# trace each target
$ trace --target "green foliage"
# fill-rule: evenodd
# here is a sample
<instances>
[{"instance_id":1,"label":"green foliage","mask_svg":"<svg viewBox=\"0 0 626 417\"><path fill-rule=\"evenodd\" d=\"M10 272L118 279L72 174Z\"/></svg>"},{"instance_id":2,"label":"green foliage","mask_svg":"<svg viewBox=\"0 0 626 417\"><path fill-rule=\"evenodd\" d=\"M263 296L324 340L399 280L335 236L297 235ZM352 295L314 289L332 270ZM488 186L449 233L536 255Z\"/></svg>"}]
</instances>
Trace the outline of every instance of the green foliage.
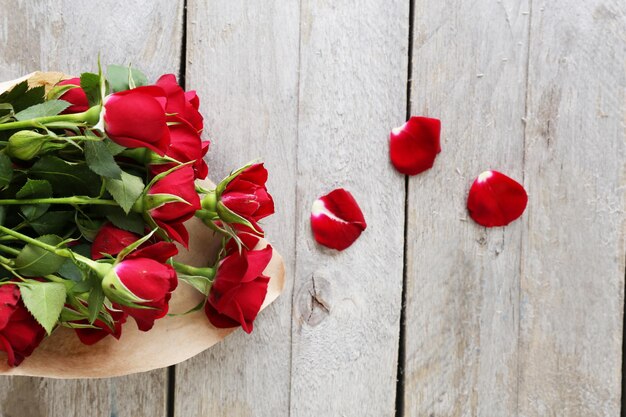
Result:
<instances>
[{"instance_id":1,"label":"green foliage","mask_svg":"<svg viewBox=\"0 0 626 417\"><path fill-rule=\"evenodd\" d=\"M79 195L96 196L99 194L101 186L101 180L99 176L88 168L85 163L74 163L65 161L55 156L49 155L41 158L29 169L29 176L40 179L45 179L51 184L55 196L68 196Z\"/></svg>"},{"instance_id":2,"label":"green foliage","mask_svg":"<svg viewBox=\"0 0 626 417\"><path fill-rule=\"evenodd\" d=\"M52 186L48 181L42 180L36 180L28 179L26 183L16 194L16 199L31 199L48 198L52 196ZM31 220L37 219L47 211L50 205L48 204L25 204L20 206L20 209L26 219Z\"/></svg>"},{"instance_id":3,"label":"green foliage","mask_svg":"<svg viewBox=\"0 0 626 417\"><path fill-rule=\"evenodd\" d=\"M9 157L3 153L0 153L0 189L9 185L13 176L13 172L12 163Z\"/></svg>"},{"instance_id":4,"label":"green foliage","mask_svg":"<svg viewBox=\"0 0 626 417\"><path fill-rule=\"evenodd\" d=\"M41 326L50 334L58 320L65 303L66 297L66 288L62 283L52 282L48 282L28 281L26 285L21 285L20 288L21 297L26 307Z\"/></svg>"},{"instance_id":5,"label":"green foliage","mask_svg":"<svg viewBox=\"0 0 626 417\"><path fill-rule=\"evenodd\" d=\"M15 259L15 268L21 275L33 277L39 277L51 274L57 271L64 262L65 258L32 244L26 244ZM46 235L35 239L41 242L55 246L62 242L61 237L54 235Z\"/></svg>"},{"instance_id":6,"label":"green foliage","mask_svg":"<svg viewBox=\"0 0 626 417\"><path fill-rule=\"evenodd\" d=\"M90 107L101 103L101 99L100 82L101 82L99 74L89 73L82 73L80 77L80 81L81 87L84 91L87 97Z\"/></svg>"},{"instance_id":7,"label":"green foliage","mask_svg":"<svg viewBox=\"0 0 626 417\"><path fill-rule=\"evenodd\" d=\"M19 121L32 119L41 117L54 116L59 114L70 106L69 102L62 100L51 100L38 104L34 105L23 110L15 114L15 119Z\"/></svg>"},{"instance_id":8,"label":"green foliage","mask_svg":"<svg viewBox=\"0 0 626 417\"><path fill-rule=\"evenodd\" d=\"M94 282L89 294L88 301L88 319L89 323L93 324L98 316L99 312L102 310L105 297L104 291L96 278Z\"/></svg>"},{"instance_id":9,"label":"green foliage","mask_svg":"<svg viewBox=\"0 0 626 417\"><path fill-rule=\"evenodd\" d=\"M11 104L14 113L18 113L23 110L34 105L44 102L45 88L42 86L36 87L29 89L27 81L23 81L12 88L11 90L0 95L0 103L7 103Z\"/></svg>"},{"instance_id":10,"label":"green foliage","mask_svg":"<svg viewBox=\"0 0 626 417\"><path fill-rule=\"evenodd\" d=\"M108 150L108 152L115 156L119 154L125 150L126 148L114 142L108 138L105 138L103 141Z\"/></svg>"},{"instance_id":11,"label":"green foliage","mask_svg":"<svg viewBox=\"0 0 626 417\"><path fill-rule=\"evenodd\" d=\"M101 141L89 141L85 143L84 149L86 162L89 168L96 173L102 176L118 180L121 180L122 170L116 162L112 153L107 145Z\"/></svg>"},{"instance_id":12,"label":"green foliage","mask_svg":"<svg viewBox=\"0 0 626 417\"><path fill-rule=\"evenodd\" d=\"M204 276L193 275L189 275L178 273L177 275L178 279L187 283L197 290L203 294L208 296L212 285L212 281L208 277Z\"/></svg>"},{"instance_id":13,"label":"green foliage","mask_svg":"<svg viewBox=\"0 0 626 417\"><path fill-rule=\"evenodd\" d=\"M106 218L115 226L121 229L125 230L141 235L144 233L145 223L141 215L137 213L130 213L126 214L121 210L111 207L106 207L112 209L106 214Z\"/></svg>"},{"instance_id":14,"label":"green foliage","mask_svg":"<svg viewBox=\"0 0 626 417\"><path fill-rule=\"evenodd\" d=\"M103 223L103 221L98 219L93 219L83 215L77 212L75 218L75 222L83 237L89 241L92 242L95 238L97 234Z\"/></svg>"},{"instance_id":15,"label":"green foliage","mask_svg":"<svg viewBox=\"0 0 626 417\"><path fill-rule=\"evenodd\" d=\"M144 189L144 184L140 177L129 174L122 170L121 179L119 180L108 178L104 179L106 189L125 212L127 214L129 213L135 203L142 194Z\"/></svg>"},{"instance_id":16,"label":"green foliage","mask_svg":"<svg viewBox=\"0 0 626 417\"><path fill-rule=\"evenodd\" d=\"M134 87L130 84L132 84L136 87L147 85L148 81L145 75L140 71L136 69L124 66L116 65L109 65L107 68L107 79L109 83L110 89L114 92L124 91Z\"/></svg>"},{"instance_id":17,"label":"green foliage","mask_svg":"<svg viewBox=\"0 0 626 417\"><path fill-rule=\"evenodd\" d=\"M73 220L74 212L70 211L48 211L46 214L28 222L29 226L33 228L38 235L57 234L66 233L73 228L67 226Z\"/></svg>"}]
</instances>

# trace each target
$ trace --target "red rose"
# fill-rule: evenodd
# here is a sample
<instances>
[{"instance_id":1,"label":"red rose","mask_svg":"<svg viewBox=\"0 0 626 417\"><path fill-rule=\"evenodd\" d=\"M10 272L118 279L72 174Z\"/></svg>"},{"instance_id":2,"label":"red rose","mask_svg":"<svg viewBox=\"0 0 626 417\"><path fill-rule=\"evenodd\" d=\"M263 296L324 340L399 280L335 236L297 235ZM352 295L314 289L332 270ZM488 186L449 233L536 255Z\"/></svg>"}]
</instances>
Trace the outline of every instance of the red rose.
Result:
<instances>
[{"instance_id":1,"label":"red rose","mask_svg":"<svg viewBox=\"0 0 626 417\"><path fill-rule=\"evenodd\" d=\"M6 351L8 358L7 363L11 366L17 366L27 357L32 354L35 348L39 345L46 335L45 329L40 325L36 321L26 308L21 299L18 285L8 284L0 286L0 350Z\"/></svg>"},{"instance_id":2,"label":"red rose","mask_svg":"<svg viewBox=\"0 0 626 417\"><path fill-rule=\"evenodd\" d=\"M153 327L154 320L164 316L168 310L168 304L172 291L177 287L177 278L175 270L166 262L179 251L173 243L161 241L152 244L146 243L130 253L119 263L114 266L112 271L103 278L103 289L108 298L120 306L114 305L134 318L140 330L146 331ZM97 259L102 258L104 253L115 256L130 244L138 240L139 236L133 233L119 229L110 224L105 224L99 231L92 246L92 258ZM150 301L138 303L151 309L134 308L123 304L129 304L125 298L125 291L129 291L133 296ZM105 326L102 331L111 331ZM119 283L124 286L120 292ZM122 319L114 318L116 322Z\"/></svg>"},{"instance_id":3,"label":"red rose","mask_svg":"<svg viewBox=\"0 0 626 417\"><path fill-rule=\"evenodd\" d=\"M205 307L205 312L211 323L217 328L229 328L241 325L245 332L250 333L253 329L253 323L265 299L270 278L262 274L272 257L272 247L268 246L261 250L250 250L242 248L241 253L235 248L231 247L227 256L221 260Z\"/></svg>"},{"instance_id":4,"label":"red rose","mask_svg":"<svg viewBox=\"0 0 626 417\"><path fill-rule=\"evenodd\" d=\"M194 161L193 166L195 178L205 179L208 173L208 167L203 158L208 150L210 141L202 141L196 129L183 119L176 117L173 124L169 124L170 138L170 143L165 155L183 163ZM174 167L176 163L166 162L168 163L151 164L150 168L153 175L166 171Z\"/></svg>"},{"instance_id":5,"label":"red rose","mask_svg":"<svg viewBox=\"0 0 626 417\"><path fill-rule=\"evenodd\" d=\"M71 105L61 113L66 114L81 113L87 111L90 107L87 97L84 91L80 86L80 78L72 78L70 79L61 81L57 84L61 86L68 85L75 85L76 87L68 90L62 95L59 98L70 103Z\"/></svg>"},{"instance_id":6,"label":"red rose","mask_svg":"<svg viewBox=\"0 0 626 417\"><path fill-rule=\"evenodd\" d=\"M121 310L112 310L107 307L107 311L110 313L113 320L113 329L108 326L107 324L100 320L97 320L92 324L98 328L76 328L75 331L81 342L86 345L92 345L98 342L110 334L117 339L121 338L122 326L126 321L128 314ZM88 320L82 320L72 323L83 324L89 324Z\"/></svg>"},{"instance_id":7,"label":"red rose","mask_svg":"<svg viewBox=\"0 0 626 417\"><path fill-rule=\"evenodd\" d=\"M175 114L182 119L188 122L198 132L203 131L203 116L198 112L199 104L199 100L194 90L185 92L176 81L176 77L172 74L165 74L159 78L156 84L164 90L167 97L166 113L171 114Z\"/></svg>"},{"instance_id":8,"label":"red rose","mask_svg":"<svg viewBox=\"0 0 626 417\"><path fill-rule=\"evenodd\" d=\"M112 94L104 103L105 111L104 116L105 130L110 139L122 146L130 148L137 148L146 147L162 156L167 150L170 140L169 130L166 121L166 111L167 99L163 90L155 86L145 86Z\"/></svg>"},{"instance_id":9,"label":"red rose","mask_svg":"<svg viewBox=\"0 0 626 417\"><path fill-rule=\"evenodd\" d=\"M229 182L220 196L220 201L228 210L249 221L256 226L256 222L274 213L274 202L265 185L268 177L268 173L261 162L246 168L242 172ZM220 208L218 203L218 214Z\"/></svg>"},{"instance_id":10,"label":"red rose","mask_svg":"<svg viewBox=\"0 0 626 417\"><path fill-rule=\"evenodd\" d=\"M128 246L141 238L139 235L116 227L110 223L105 223L98 232L93 242L91 251L92 259L96 260L104 257L104 254L115 256ZM164 262L178 253L176 246L172 243L161 241L156 242L146 242L126 256L126 259L139 258L139 257L156 259L160 262Z\"/></svg>"},{"instance_id":11,"label":"red rose","mask_svg":"<svg viewBox=\"0 0 626 417\"><path fill-rule=\"evenodd\" d=\"M105 256L102 254L108 254L114 256L118 254L122 250L139 239L140 237L134 233L117 228L110 223L105 223L99 230L93 241L91 248L91 258L95 260L101 259Z\"/></svg>"},{"instance_id":12,"label":"red rose","mask_svg":"<svg viewBox=\"0 0 626 417\"><path fill-rule=\"evenodd\" d=\"M140 330L147 331L152 328L155 320L164 317L168 311L168 303L171 297L171 293L177 286L177 276L173 266L149 258L127 258L114 266L111 273L103 278L103 289L108 298L115 302L119 303L122 310L134 318ZM125 305L125 301L117 290L120 290L113 282L120 282L124 288L135 296L148 301L137 304L151 308L135 308Z\"/></svg>"},{"instance_id":13,"label":"red rose","mask_svg":"<svg viewBox=\"0 0 626 417\"><path fill-rule=\"evenodd\" d=\"M155 183L147 193L145 205L150 215L159 227L165 231L170 238L179 242L186 247L188 246L189 235L183 223L194 215L196 211L200 209L200 200L195 188L194 180L195 176L192 166L185 166L170 173ZM183 200L185 202L177 201L161 202L162 198L167 199L168 196L173 196Z\"/></svg>"}]
</instances>

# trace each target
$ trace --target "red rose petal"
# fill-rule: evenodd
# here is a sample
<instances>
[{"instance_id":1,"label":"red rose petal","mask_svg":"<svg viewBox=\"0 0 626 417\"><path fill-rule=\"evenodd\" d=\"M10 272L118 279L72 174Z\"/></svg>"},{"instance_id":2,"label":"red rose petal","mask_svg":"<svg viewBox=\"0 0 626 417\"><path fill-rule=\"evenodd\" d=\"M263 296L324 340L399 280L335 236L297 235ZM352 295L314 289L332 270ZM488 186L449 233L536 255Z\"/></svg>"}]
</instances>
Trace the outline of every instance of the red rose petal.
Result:
<instances>
[{"instance_id":1,"label":"red rose petal","mask_svg":"<svg viewBox=\"0 0 626 417\"><path fill-rule=\"evenodd\" d=\"M441 125L440 120L432 118L422 117L411 117L404 125L393 129L390 134L390 155L391 161L395 168L400 172L409 175L415 175L432 167L434 163L436 156L441 150L440 143L440 135Z\"/></svg>"},{"instance_id":2,"label":"red rose petal","mask_svg":"<svg viewBox=\"0 0 626 417\"><path fill-rule=\"evenodd\" d=\"M527 194L522 185L509 177L497 171L485 171L479 175L472 185L469 192L467 203L467 207L473 220L482 225L488 227L504 226L521 216L526 207L528 199Z\"/></svg>"},{"instance_id":3,"label":"red rose petal","mask_svg":"<svg viewBox=\"0 0 626 417\"><path fill-rule=\"evenodd\" d=\"M326 195L320 198L314 202L311 213L311 225L315 239L318 243L331 248L339 250L343 250L350 246L360 235L367 227L363 214L354 197L347 191L343 189L337 189Z\"/></svg>"}]
</instances>

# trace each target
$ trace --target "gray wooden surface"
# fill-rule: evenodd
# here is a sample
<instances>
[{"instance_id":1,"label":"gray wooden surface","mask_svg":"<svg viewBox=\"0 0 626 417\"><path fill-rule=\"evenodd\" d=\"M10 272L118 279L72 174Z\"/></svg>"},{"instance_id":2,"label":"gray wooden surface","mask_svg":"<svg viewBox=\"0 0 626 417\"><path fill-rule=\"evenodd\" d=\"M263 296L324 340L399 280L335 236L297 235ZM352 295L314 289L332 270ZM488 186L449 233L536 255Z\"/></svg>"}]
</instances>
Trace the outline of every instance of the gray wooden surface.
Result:
<instances>
[{"instance_id":1,"label":"gray wooden surface","mask_svg":"<svg viewBox=\"0 0 626 417\"><path fill-rule=\"evenodd\" d=\"M618 416L620 408L625 242L626 4L619 0L439 0L295 1L261 0L24 1L0 0L0 81L39 69L77 72L94 69L98 51L105 63L134 63L154 78L165 71L183 75L187 87L200 93L207 134L213 141L209 157L211 178L220 178L232 167L262 156L271 172L270 187L277 203L277 215L266 223L270 239L286 258L288 282L283 296L260 315L251 336L238 331L216 347L171 369L107 380L69 381L16 377L0 377L0 417L126 416L130 417L259 416ZM465 210L466 193L473 178L485 169L499 169L526 185L530 204L521 219L504 228L486 229L470 221ZM369 228L353 246L340 254L320 247L312 239L307 217L315 197L342 186L354 193L364 212ZM409 111L442 119L442 151L432 170L408 179L393 170L387 156L388 131L403 122Z\"/></svg>"}]
</instances>

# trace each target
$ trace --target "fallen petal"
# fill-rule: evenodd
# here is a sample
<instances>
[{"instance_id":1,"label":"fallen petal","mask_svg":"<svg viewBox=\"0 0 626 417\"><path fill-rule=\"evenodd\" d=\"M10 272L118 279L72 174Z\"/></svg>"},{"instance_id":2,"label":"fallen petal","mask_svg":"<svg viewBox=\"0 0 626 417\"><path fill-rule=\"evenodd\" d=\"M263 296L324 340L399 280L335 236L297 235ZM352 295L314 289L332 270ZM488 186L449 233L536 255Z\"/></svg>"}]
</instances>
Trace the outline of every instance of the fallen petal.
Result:
<instances>
[{"instance_id":1,"label":"fallen petal","mask_svg":"<svg viewBox=\"0 0 626 417\"><path fill-rule=\"evenodd\" d=\"M320 198L314 202L311 213L311 225L315 239L319 243L325 246L339 250L343 250L350 246L360 235L367 227L363 214L354 197L347 191L340 188Z\"/></svg>"},{"instance_id":2,"label":"fallen petal","mask_svg":"<svg viewBox=\"0 0 626 417\"><path fill-rule=\"evenodd\" d=\"M409 175L415 175L424 171L432 167L436 158L437 154L441 152L440 141L440 137L441 123L439 119L424 117L411 117L404 125L393 129L390 134L390 155L391 161L395 168L400 172Z\"/></svg>"},{"instance_id":3,"label":"fallen petal","mask_svg":"<svg viewBox=\"0 0 626 417\"><path fill-rule=\"evenodd\" d=\"M482 225L488 227L504 226L521 216L526 207L528 199L527 194L523 186L511 178L497 171L489 171L482 172L475 180L470 189L467 201L467 207L473 220Z\"/></svg>"}]
</instances>

